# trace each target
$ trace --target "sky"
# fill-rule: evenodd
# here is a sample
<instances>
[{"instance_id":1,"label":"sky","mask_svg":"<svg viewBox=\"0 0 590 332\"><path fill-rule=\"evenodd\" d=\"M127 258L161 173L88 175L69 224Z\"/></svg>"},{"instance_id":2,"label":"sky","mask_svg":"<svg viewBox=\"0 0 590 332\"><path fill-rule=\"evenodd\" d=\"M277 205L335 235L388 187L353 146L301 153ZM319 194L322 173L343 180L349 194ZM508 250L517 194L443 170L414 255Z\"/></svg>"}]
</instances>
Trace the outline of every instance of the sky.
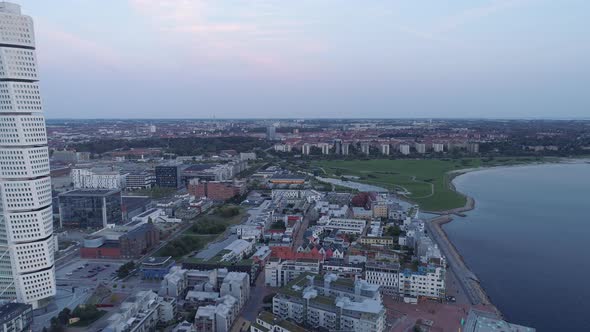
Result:
<instances>
[{"instance_id":1,"label":"sky","mask_svg":"<svg viewBox=\"0 0 590 332\"><path fill-rule=\"evenodd\" d=\"M369 0L13 0L22 5L22 12L34 18L42 93L47 118L406 118L420 117L431 118L590 118L590 0Z\"/></svg>"}]
</instances>

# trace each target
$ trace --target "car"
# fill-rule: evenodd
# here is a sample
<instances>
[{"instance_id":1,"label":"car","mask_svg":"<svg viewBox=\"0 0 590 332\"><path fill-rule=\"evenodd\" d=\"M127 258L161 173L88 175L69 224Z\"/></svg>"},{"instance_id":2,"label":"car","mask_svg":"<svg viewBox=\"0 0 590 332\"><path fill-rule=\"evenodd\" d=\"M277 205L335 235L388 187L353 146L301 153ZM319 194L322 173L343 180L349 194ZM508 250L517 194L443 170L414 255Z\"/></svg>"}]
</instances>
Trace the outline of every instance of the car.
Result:
<instances>
[{"instance_id":1,"label":"car","mask_svg":"<svg viewBox=\"0 0 590 332\"><path fill-rule=\"evenodd\" d=\"M70 276L74 274L71 272L68 273L66 273L66 276Z\"/></svg>"}]
</instances>

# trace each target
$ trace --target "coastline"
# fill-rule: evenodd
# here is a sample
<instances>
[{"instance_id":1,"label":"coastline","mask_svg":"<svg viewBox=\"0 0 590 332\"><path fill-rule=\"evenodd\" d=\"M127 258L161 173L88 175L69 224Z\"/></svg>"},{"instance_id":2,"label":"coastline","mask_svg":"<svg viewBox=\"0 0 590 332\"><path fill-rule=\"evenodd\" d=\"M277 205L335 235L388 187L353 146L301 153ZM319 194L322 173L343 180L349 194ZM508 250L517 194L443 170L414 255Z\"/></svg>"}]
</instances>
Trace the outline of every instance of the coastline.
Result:
<instances>
[{"instance_id":1,"label":"coastline","mask_svg":"<svg viewBox=\"0 0 590 332\"><path fill-rule=\"evenodd\" d=\"M476 275L470 270L461 254L449 238L442 226L453 221L455 216L464 217L466 212L474 209L476 204L475 199L457 190L453 182L453 180L459 176L469 173L488 170L506 168L540 166L552 164L571 163L590 163L589 159L585 158L579 159L564 158L554 162L546 162L534 163L523 165L516 165L485 167L472 168L452 171L447 173L449 177L447 185L452 190L466 198L466 202L463 207L442 211L423 211L426 213L438 215L439 216L426 220L425 224L429 232L447 258L448 265L459 281L463 290L470 300L472 305L477 306L481 305L486 308L490 309L499 315L503 317L502 313L492 302Z\"/></svg>"}]
</instances>

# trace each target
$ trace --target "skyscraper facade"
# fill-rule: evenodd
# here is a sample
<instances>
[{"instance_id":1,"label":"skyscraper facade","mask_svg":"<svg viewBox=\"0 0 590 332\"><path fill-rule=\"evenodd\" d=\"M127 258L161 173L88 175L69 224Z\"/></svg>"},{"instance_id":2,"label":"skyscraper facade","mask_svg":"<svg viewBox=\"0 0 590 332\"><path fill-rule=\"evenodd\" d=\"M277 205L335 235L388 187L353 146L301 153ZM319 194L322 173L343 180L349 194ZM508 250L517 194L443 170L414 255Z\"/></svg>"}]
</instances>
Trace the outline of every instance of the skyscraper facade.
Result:
<instances>
[{"instance_id":1,"label":"skyscraper facade","mask_svg":"<svg viewBox=\"0 0 590 332\"><path fill-rule=\"evenodd\" d=\"M14 300L30 304L35 308L42 304L56 293L54 262L55 240L53 234L52 197L46 129L38 83L33 22L31 17L21 14L19 5L0 1L0 202L0 300Z\"/></svg>"}]
</instances>

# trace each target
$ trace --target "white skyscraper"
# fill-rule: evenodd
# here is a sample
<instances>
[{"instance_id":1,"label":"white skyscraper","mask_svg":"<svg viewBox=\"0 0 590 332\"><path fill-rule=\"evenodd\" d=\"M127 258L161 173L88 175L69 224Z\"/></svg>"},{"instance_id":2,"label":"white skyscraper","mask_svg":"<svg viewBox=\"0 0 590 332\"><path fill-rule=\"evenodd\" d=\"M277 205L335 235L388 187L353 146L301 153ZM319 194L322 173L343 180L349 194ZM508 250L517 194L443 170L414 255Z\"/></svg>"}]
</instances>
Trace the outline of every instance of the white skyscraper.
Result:
<instances>
[{"instance_id":1,"label":"white skyscraper","mask_svg":"<svg viewBox=\"0 0 590 332\"><path fill-rule=\"evenodd\" d=\"M54 267L55 241L53 235L52 199L47 138L38 81L33 24L32 18L21 14L19 5L4 2L0 2L0 202L0 299L17 301L32 304L35 308L43 304L44 300L56 294Z\"/></svg>"}]
</instances>

